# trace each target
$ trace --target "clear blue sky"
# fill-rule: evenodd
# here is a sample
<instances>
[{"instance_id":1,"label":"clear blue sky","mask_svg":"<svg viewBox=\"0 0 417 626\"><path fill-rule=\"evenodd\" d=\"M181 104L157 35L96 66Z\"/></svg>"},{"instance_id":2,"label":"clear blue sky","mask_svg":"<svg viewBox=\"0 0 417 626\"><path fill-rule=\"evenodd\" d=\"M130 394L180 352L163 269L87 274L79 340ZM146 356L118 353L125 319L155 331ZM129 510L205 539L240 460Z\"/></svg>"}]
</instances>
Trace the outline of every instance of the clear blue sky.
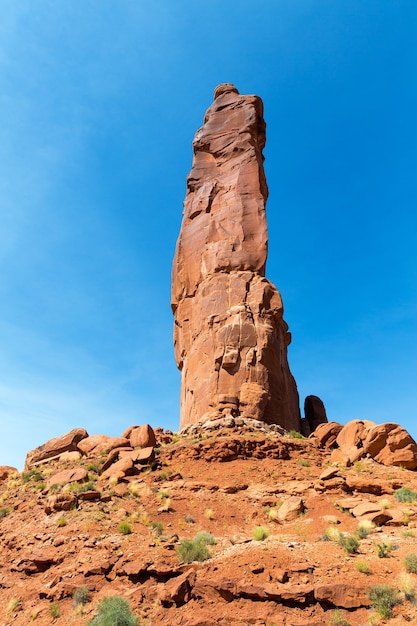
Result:
<instances>
[{"instance_id":1,"label":"clear blue sky","mask_svg":"<svg viewBox=\"0 0 417 626\"><path fill-rule=\"evenodd\" d=\"M417 263L416 259L417 153L417 4L416 0L137 0L0 0L0 463L22 467L26 451L79 425L91 432L119 435L127 426L146 422L177 430L179 419L179 376L173 358L170 301L171 264L181 220L186 175L191 166L191 142L218 83L233 82L241 92L263 97L267 124L266 170L270 192L267 210L270 242L267 275L281 292L293 340L289 350L290 365L299 387L301 405L308 393L322 397L330 419L344 422L356 418L399 422L417 438Z\"/></svg>"}]
</instances>

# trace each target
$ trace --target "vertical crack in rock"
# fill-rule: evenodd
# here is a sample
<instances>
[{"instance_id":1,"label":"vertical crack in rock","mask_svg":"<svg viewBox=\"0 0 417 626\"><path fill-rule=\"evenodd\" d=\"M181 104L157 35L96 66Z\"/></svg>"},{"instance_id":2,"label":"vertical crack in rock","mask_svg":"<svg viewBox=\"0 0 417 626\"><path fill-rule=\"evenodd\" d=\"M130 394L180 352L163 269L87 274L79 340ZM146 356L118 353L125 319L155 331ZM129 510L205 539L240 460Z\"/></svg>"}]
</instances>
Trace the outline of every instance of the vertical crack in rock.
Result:
<instances>
[{"instance_id":1,"label":"vertical crack in rock","mask_svg":"<svg viewBox=\"0 0 417 626\"><path fill-rule=\"evenodd\" d=\"M213 103L206 112L203 127L197 130L193 143L194 156L191 170L187 178L187 187L182 224L173 265L172 288L172 308L175 316L174 343L177 366L182 371L180 427L228 414L244 416L279 424L285 428L300 430L300 414L297 388L288 366L287 350L291 337L283 317L283 307L280 293L265 277L267 250L267 227L265 211L268 190L263 167L265 138L262 99L253 95L241 95L232 84L221 84L215 90Z\"/></svg>"}]
</instances>

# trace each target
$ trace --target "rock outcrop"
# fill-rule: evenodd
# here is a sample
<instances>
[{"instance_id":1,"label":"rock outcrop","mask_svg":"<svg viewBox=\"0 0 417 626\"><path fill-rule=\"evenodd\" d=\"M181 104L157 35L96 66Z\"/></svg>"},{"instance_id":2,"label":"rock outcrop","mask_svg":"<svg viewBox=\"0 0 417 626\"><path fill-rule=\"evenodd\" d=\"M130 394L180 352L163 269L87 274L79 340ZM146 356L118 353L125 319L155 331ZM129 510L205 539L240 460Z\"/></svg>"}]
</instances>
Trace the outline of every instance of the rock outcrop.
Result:
<instances>
[{"instance_id":1,"label":"rock outcrop","mask_svg":"<svg viewBox=\"0 0 417 626\"><path fill-rule=\"evenodd\" d=\"M265 208L268 192L263 166L262 150L265 144L265 126L262 100L255 95L242 96L232 84L222 84L216 88L213 103L206 113L203 127L198 130L193 141L194 156L192 168L188 176L183 220L173 265L172 306L175 317L174 341L176 361L182 375L180 427L226 415L240 416L278 424L287 429L300 429L299 401L296 385L287 363L287 347L292 339L284 320L281 296L275 286L265 278L267 251L267 229Z\"/></svg>"},{"instance_id":2,"label":"rock outcrop","mask_svg":"<svg viewBox=\"0 0 417 626\"><path fill-rule=\"evenodd\" d=\"M417 469L417 444L408 432L398 424L392 423L386 423L378 425L371 421L365 420L353 420L343 426L335 422L320 424L310 436L317 442L320 447L334 448L331 458L333 462L342 462L349 465L367 456L384 465L391 466L399 466L411 470Z\"/></svg>"},{"instance_id":3,"label":"rock outcrop","mask_svg":"<svg viewBox=\"0 0 417 626\"><path fill-rule=\"evenodd\" d=\"M86 430L82 428L78 428L72 430L64 435L52 439L43 444L35 449L28 452L25 462L25 470L29 469L37 464L50 459L59 457L62 454L66 452L78 451L78 443L83 439L87 438L88 434Z\"/></svg>"}]
</instances>

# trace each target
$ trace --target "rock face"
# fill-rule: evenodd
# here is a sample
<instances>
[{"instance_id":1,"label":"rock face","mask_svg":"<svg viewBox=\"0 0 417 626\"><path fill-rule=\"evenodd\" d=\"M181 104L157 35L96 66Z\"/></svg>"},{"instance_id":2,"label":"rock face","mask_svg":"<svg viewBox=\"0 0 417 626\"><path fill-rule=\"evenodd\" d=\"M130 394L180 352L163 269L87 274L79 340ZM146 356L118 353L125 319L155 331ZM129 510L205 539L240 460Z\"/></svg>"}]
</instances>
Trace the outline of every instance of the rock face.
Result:
<instances>
[{"instance_id":1,"label":"rock face","mask_svg":"<svg viewBox=\"0 0 417 626\"><path fill-rule=\"evenodd\" d=\"M206 113L203 127L198 130L193 141L194 156L192 168L188 176L183 221L174 259L172 286L172 306L175 317L174 342L176 361L182 375L180 427L229 414L252 418L282 425L285 429L300 429L299 401L296 385L287 363L287 347L291 340L287 325L283 319L283 307L280 293L265 277L267 250L267 228L265 210L268 191L264 173L262 151L265 144L265 126L262 100L256 96L242 96L232 84L222 84L216 88L213 103Z\"/></svg>"}]
</instances>

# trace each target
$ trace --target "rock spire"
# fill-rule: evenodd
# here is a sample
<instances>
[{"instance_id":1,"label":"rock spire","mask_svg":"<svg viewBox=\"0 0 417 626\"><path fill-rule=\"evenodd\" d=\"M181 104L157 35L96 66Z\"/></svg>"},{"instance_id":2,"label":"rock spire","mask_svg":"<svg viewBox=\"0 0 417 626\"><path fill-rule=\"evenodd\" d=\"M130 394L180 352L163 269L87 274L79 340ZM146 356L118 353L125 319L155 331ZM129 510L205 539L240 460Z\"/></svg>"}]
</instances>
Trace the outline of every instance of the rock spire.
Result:
<instances>
[{"instance_id":1,"label":"rock spire","mask_svg":"<svg viewBox=\"0 0 417 626\"><path fill-rule=\"evenodd\" d=\"M286 429L300 430L299 400L296 385L287 363L287 350L291 337L283 317L282 299L275 286L265 278L268 239L265 208L268 192L263 165L263 150L265 143L265 126L262 99L253 95L240 95L235 86L229 83L219 85L215 90L213 103L206 112L203 126L196 132L193 144L194 155L192 168L187 178L187 187L182 224L174 258L172 284L172 308L175 316L174 343L177 366L182 371L180 427L230 414L279 424Z\"/></svg>"}]
</instances>

